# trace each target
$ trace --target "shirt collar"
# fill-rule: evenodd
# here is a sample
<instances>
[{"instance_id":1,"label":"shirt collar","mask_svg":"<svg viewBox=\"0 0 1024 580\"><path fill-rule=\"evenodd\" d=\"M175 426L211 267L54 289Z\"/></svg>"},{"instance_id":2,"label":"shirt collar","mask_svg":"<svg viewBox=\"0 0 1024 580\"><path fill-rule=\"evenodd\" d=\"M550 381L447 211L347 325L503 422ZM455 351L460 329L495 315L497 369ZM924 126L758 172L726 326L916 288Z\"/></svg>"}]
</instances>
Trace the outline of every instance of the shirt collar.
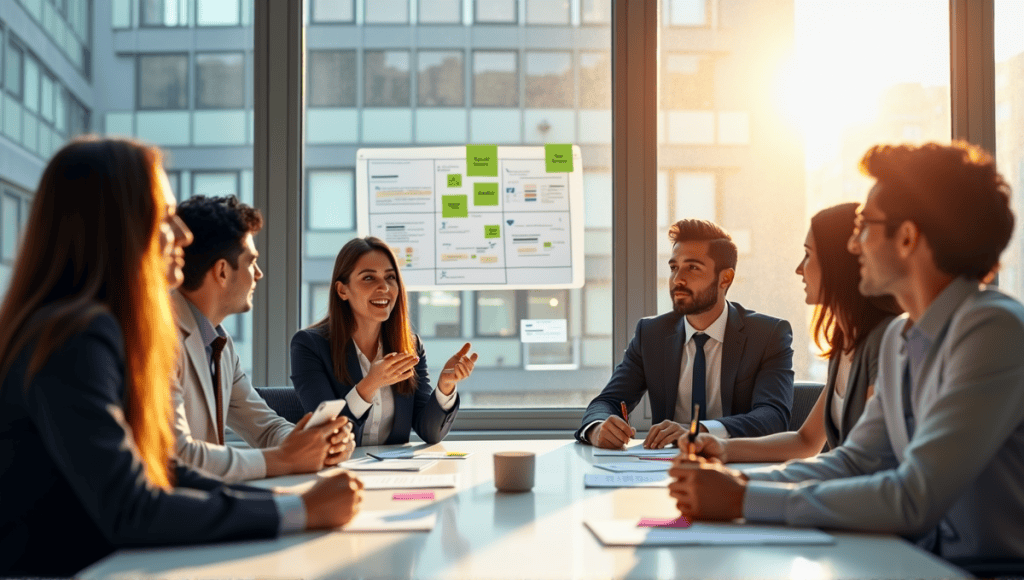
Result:
<instances>
[{"instance_id":1,"label":"shirt collar","mask_svg":"<svg viewBox=\"0 0 1024 580\"><path fill-rule=\"evenodd\" d=\"M185 301L193 315L196 321L204 346L210 346L215 339L219 336L226 337L226 333L221 325L214 327L208 319L191 301L186 298Z\"/></svg>"},{"instance_id":2,"label":"shirt collar","mask_svg":"<svg viewBox=\"0 0 1024 580\"><path fill-rule=\"evenodd\" d=\"M688 320L684 315L684 325L686 340L688 342L696 332L703 332L719 343L724 343L724 340L728 317L729 309L729 304L727 301L720 315L709 327L702 331L698 331L691 326Z\"/></svg>"},{"instance_id":3,"label":"shirt collar","mask_svg":"<svg viewBox=\"0 0 1024 580\"><path fill-rule=\"evenodd\" d=\"M919 320L904 329L902 334L905 340L919 335L930 343L934 342L955 312L966 298L979 289L979 283L975 280L959 277L953 280L935 299L927 308Z\"/></svg>"}]
</instances>

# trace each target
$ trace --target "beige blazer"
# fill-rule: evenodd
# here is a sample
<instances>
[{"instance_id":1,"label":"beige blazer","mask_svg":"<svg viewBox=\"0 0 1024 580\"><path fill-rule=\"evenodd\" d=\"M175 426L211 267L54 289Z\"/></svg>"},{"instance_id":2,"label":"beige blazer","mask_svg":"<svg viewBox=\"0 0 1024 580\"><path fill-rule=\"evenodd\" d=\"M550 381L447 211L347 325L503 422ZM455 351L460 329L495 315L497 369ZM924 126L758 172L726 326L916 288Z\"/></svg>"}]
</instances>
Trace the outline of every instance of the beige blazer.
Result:
<instances>
[{"instance_id":1,"label":"beige blazer","mask_svg":"<svg viewBox=\"0 0 1024 580\"><path fill-rule=\"evenodd\" d=\"M198 324L184 296L173 290L171 300L178 326L182 346L173 383L174 428L177 454L187 464L218 476L229 482L264 478L267 471L262 449L279 445L295 426L271 409L253 387L242 367L229 335L221 357L221 384L224 424L249 444L250 448L218 444L215 412L216 408L214 386Z\"/></svg>"}]
</instances>

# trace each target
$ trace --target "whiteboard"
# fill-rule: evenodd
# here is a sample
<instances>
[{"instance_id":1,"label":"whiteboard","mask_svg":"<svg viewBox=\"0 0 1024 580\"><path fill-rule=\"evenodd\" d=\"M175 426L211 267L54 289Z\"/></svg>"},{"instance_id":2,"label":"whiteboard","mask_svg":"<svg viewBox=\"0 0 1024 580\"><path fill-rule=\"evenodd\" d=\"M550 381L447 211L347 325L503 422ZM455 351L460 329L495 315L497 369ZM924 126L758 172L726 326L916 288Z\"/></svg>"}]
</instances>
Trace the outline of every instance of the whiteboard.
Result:
<instances>
[{"instance_id":1,"label":"whiteboard","mask_svg":"<svg viewBox=\"0 0 1024 580\"><path fill-rule=\"evenodd\" d=\"M394 250L407 291L440 290L560 289L582 287L584 280L584 224L582 163L579 146L572 146L573 172L546 172L545 147L497 146L498 177L467 176L466 146L387 149L360 148L356 155L356 184L357 228L360 236L373 235L385 241ZM460 175L461 183L448 177Z\"/></svg>"}]
</instances>

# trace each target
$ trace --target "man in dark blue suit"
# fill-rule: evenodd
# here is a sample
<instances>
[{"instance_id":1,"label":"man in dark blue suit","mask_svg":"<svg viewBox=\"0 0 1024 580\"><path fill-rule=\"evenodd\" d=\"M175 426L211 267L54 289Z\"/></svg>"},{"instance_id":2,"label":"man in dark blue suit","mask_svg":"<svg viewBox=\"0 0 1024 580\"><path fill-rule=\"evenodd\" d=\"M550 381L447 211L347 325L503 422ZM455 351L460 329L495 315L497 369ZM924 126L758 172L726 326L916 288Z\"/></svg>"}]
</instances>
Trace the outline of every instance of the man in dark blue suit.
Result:
<instances>
[{"instance_id":1,"label":"man in dark blue suit","mask_svg":"<svg viewBox=\"0 0 1024 580\"><path fill-rule=\"evenodd\" d=\"M687 219L672 225L668 234L673 243L669 284L674 311L639 321L634 336L605 388L588 406L576 439L603 448L622 448L635 433L622 416L622 403L630 411L638 404L645 391L649 392L654 424L643 444L647 448L661 448L674 443L686 431L695 403L699 405L700 430L722 437L750 437L787 430L793 397L792 332L789 322L757 313L724 299L736 273L737 249L729 234L716 224L705 220Z\"/></svg>"}]
</instances>

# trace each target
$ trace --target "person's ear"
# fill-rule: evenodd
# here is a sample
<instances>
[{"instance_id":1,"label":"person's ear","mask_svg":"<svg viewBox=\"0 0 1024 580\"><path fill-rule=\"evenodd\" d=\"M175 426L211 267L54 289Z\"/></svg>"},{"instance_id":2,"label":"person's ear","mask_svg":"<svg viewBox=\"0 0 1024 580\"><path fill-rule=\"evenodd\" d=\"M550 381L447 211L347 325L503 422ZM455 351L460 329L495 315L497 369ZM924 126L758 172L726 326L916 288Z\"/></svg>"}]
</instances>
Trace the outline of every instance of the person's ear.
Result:
<instances>
[{"instance_id":1,"label":"person's ear","mask_svg":"<svg viewBox=\"0 0 1024 580\"><path fill-rule=\"evenodd\" d=\"M338 296L343 300L347 300L347 290L344 284L340 281L335 281L335 291Z\"/></svg>"},{"instance_id":2,"label":"person's ear","mask_svg":"<svg viewBox=\"0 0 1024 580\"><path fill-rule=\"evenodd\" d=\"M229 265L226 259L223 258L216 261L212 267L212 271L214 280L218 286L225 287L228 283L228 271Z\"/></svg>"},{"instance_id":3,"label":"person's ear","mask_svg":"<svg viewBox=\"0 0 1024 580\"><path fill-rule=\"evenodd\" d=\"M921 242L921 233L918 227L914 222L908 220L901 223L897 231L897 252L901 258L908 258L918 247Z\"/></svg>"},{"instance_id":4,"label":"person's ear","mask_svg":"<svg viewBox=\"0 0 1024 580\"><path fill-rule=\"evenodd\" d=\"M727 291L731 285L734 279L735 273L735 268L726 268L720 272L719 279L719 286L723 291Z\"/></svg>"}]
</instances>

